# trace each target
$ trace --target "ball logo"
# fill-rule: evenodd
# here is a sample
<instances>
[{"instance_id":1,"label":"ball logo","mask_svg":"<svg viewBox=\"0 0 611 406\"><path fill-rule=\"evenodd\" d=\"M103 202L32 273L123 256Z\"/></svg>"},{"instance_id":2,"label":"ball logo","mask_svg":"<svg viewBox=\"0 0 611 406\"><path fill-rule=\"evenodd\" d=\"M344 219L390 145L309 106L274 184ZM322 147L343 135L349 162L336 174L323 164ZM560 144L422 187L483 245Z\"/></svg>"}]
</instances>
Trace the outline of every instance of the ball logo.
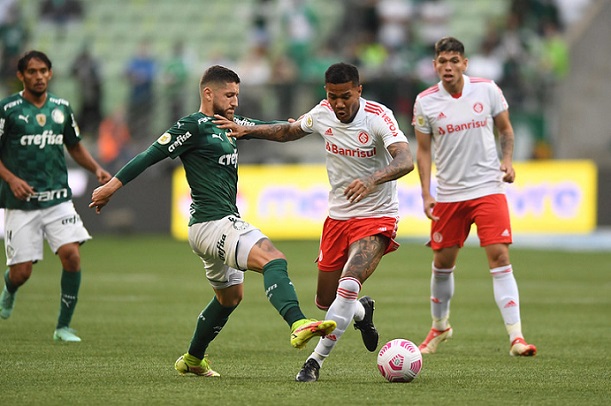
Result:
<instances>
[{"instance_id":1,"label":"ball logo","mask_svg":"<svg viewBox=\"0 0 611 406\"><path fill-rule=\"evenodd\" d=\"M365 132L360 132L358 135L358 141L362 144L364 145L368 143L370 138L369 135Z\"/></svg>"},{"instance_id":2,"label":"ball logo","mask_svg":"<svg viewBox=\"0 0 611 406\"><path fill-rule=\"evenodd\" d=\"M473 109L476 113L481 114L484 108L482 103L480 102L476 102L473 106Z\"/></svg>"},{"instance_id":3,"label":"ball logo","mask_svg":"<svg viewBox=\"0 0 611 406\"><path fill-rule=\"evenodd\" d=\"M402 369L404 364L405 357L400 354L396 354L389 362L389 367L394 370L398 371Z\"/></svg>"},{"instance_id":4,"label":"ball logo","mask_svg":"<svg viewBox=\"0 0 611 406\"><path fill-rule=\"evenodd\" d=\"M160 145L165 145L169 143L171 139L171 135L170 134L166 132L159 137L157 141Z\"/></svg>"}]
</instances>

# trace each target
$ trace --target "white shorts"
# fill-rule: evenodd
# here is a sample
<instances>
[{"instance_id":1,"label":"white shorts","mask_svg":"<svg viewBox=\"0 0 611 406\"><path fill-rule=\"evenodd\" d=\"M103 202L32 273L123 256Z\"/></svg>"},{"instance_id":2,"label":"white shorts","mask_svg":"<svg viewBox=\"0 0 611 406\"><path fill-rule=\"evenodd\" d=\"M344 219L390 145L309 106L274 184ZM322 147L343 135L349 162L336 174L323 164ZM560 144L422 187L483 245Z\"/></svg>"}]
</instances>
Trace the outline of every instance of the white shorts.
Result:
<instances>
[{"instance_id":1,"label":"white shorts","mask_svg":"<svg viewBox=\"0 0 611 406\"><path fill-rule=\"evenodd\" d=\"M190 245L194 253L200 257L204 265L206 276L212 286L218 290L243 283L244 276L243 271L247 269L247 260L252 247L263 238L267 238L260 230L236 216L227 216L219 220L194 224L189 227L188 237Z\"/></svg>"},{"instance_id":2,"label":"white shorts","mask_svg":"<svg viewBox=\"0 0 611 406\"><path fill-rule=\"evenodd\" d=\"M5 250L7 259L6 264L11 265L30 261L35 262L43 259L43 239L46 239L53 252L57 253L60 247L66 244L75 242L82 243L92 238L84 226L71 200L45 209L24 211L25 210L5 209Z\"/></svg>"}]
</instances>

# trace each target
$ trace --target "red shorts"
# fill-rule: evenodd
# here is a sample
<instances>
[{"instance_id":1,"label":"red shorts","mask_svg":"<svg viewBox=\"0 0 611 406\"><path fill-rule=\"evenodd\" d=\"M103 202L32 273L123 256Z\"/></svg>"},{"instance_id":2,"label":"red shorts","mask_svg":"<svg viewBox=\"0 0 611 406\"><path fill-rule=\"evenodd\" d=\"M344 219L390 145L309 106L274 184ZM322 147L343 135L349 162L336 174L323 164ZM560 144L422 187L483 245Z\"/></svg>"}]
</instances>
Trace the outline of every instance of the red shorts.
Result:
<instances>
[{"instance_id":1,"label":"red shorts","mask_svg":"<svg viewBox=\"0 0 611 406\"><path fill-rule=\"evenodd\" d=\"M504 194L494 194L470 200L458 202L437 202L433 209L433 214L440 219L432 222L431 231L431 240L429 244L433 250L455 246L462 247L469 234L471 226L475 222L481 247L499 243L512 243L512 237L509 212L506 198Z\"/></svg>"},{"instance_id":2,"label":"red shorts","mask_svg":"<svg viewBox=\"0 0 611 406\"><path fill-rule=\"evenodd\" d=\"M394 251L400 246L394 239L396 235L398 224L398 218L392 217L364 218L345 220L337 220L327 217L324 224L322 234L319 255L317 261L319 271L334 271L342 269L348 260L349 248L352 243L366 237L380 234L388 237L390 241L384 254Z\"/></svg>"}]
</instances>

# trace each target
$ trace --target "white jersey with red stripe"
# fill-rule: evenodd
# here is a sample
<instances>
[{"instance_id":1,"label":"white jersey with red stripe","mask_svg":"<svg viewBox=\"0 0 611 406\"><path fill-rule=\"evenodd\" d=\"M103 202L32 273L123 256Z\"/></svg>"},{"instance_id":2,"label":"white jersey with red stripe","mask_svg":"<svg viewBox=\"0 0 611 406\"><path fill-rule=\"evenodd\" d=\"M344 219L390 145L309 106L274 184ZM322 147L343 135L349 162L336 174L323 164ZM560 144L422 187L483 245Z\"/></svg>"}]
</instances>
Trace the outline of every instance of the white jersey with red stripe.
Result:
<instances>
[{"instance_id":1,"label":"white jersey with red stripe","mask_svg":"<svg viewBox=\"0 0 611 406\"><path fill-rule=\"evenodd\" d=\"M508 109L508 105L499 87L493 81L464 76L464 87L460 97L455 98L446 91L441 82L420 93L416 98L412 123L416 130L432 136L432 152L436 168L437 188L436 200L440 202L464 201L496 193L504 193L503 174L500 169L500 163L493 130L494 124L493 118Z\"/></svg>"},{"instance_id":2,"label":"white jersey with red stripe","mask_svg":"<svg viewBox=\"0 0 611 406\"><path fill-rule=\"evenodd\" d=\"M359 109L353 121L349 123L343 123L338 120L327 100L323 100L301 118L301 127L305 132L319 134L325 142L327 174L331 187L329 195L329 217L338 220L367 217L398 216L398 199L396 181L386 182L377 186L367 197L358 202L350 203L343 193L345 189L354 179L366 177L389 164L393 160L386 147L397 142L409 142L401 130L391 110L381 104L361 98Z\"/></svg>"}]
</instances>

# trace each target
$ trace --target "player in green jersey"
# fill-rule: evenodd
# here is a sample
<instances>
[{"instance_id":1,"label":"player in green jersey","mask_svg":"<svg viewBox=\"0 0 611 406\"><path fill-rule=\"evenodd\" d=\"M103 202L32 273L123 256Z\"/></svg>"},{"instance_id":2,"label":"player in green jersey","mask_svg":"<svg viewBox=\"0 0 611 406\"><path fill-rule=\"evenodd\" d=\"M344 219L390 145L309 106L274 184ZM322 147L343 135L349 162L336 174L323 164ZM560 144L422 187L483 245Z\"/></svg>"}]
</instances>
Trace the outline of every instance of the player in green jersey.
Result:
<instances>
[{"instance_id":1,"label":"player in green jersey","mask_svg":"<svg viewBox=\"0 0 611 406\"><path fill-rule=\"evenodd\" d=\"M53 338L57 341L77 342L82 341L69 326L76 306L81 278L81 271L79 245L91 238L84 226L71 201L72 192L69 186L64 147L79 165L95 174L100 183L106 183L112 176L101 167L82 144L74 114L68 102L48 92L47 87L53 75L52 64L47 55L38 51L28 51L18 62L17 76L23 84L23 90L0 101L0 207L5 209L5 244L8 269L4 275L5 285L0 298L0 318L7 319L12 313L17 289L31 277L34 263L43 259L43 239L47 240L51 248L58 256L62 265L60 313Z\"/></svg>"},{"instance_id":2,"label":"player in green jersey","mask_svg":"<svg viewBox=\"0 0 611 406\"><path fill-rule=\"evenodd\" d=\"M241 219L236 203L238 172L238 153L236 141L211 122L217 114L245 125L255 125L258 121L234 115L238 102L240 80L236 72L217 65L206 69L199 86L201 102L199 111L180 119L148 148L129 162L105 185L94 190L90 206L99 213L116 191L140 174L148 167L168 157L181 159L191 191L192 202L190 207L189 240L192 249L202 260L207 278L216 294L199 316L188 352L176 360L175 367L181 374L191 373L202 376L220 376L211 369L205 355L208 346L220 331L243 298L244 270L251 270L262 273L266 296L291 328L291 346L302 349L312 337L328 335L336 326L335 321L318 321L306 318L300 308L295 289L288 275L286 258L260 230Z\"/></svg>"}]
</instances>

